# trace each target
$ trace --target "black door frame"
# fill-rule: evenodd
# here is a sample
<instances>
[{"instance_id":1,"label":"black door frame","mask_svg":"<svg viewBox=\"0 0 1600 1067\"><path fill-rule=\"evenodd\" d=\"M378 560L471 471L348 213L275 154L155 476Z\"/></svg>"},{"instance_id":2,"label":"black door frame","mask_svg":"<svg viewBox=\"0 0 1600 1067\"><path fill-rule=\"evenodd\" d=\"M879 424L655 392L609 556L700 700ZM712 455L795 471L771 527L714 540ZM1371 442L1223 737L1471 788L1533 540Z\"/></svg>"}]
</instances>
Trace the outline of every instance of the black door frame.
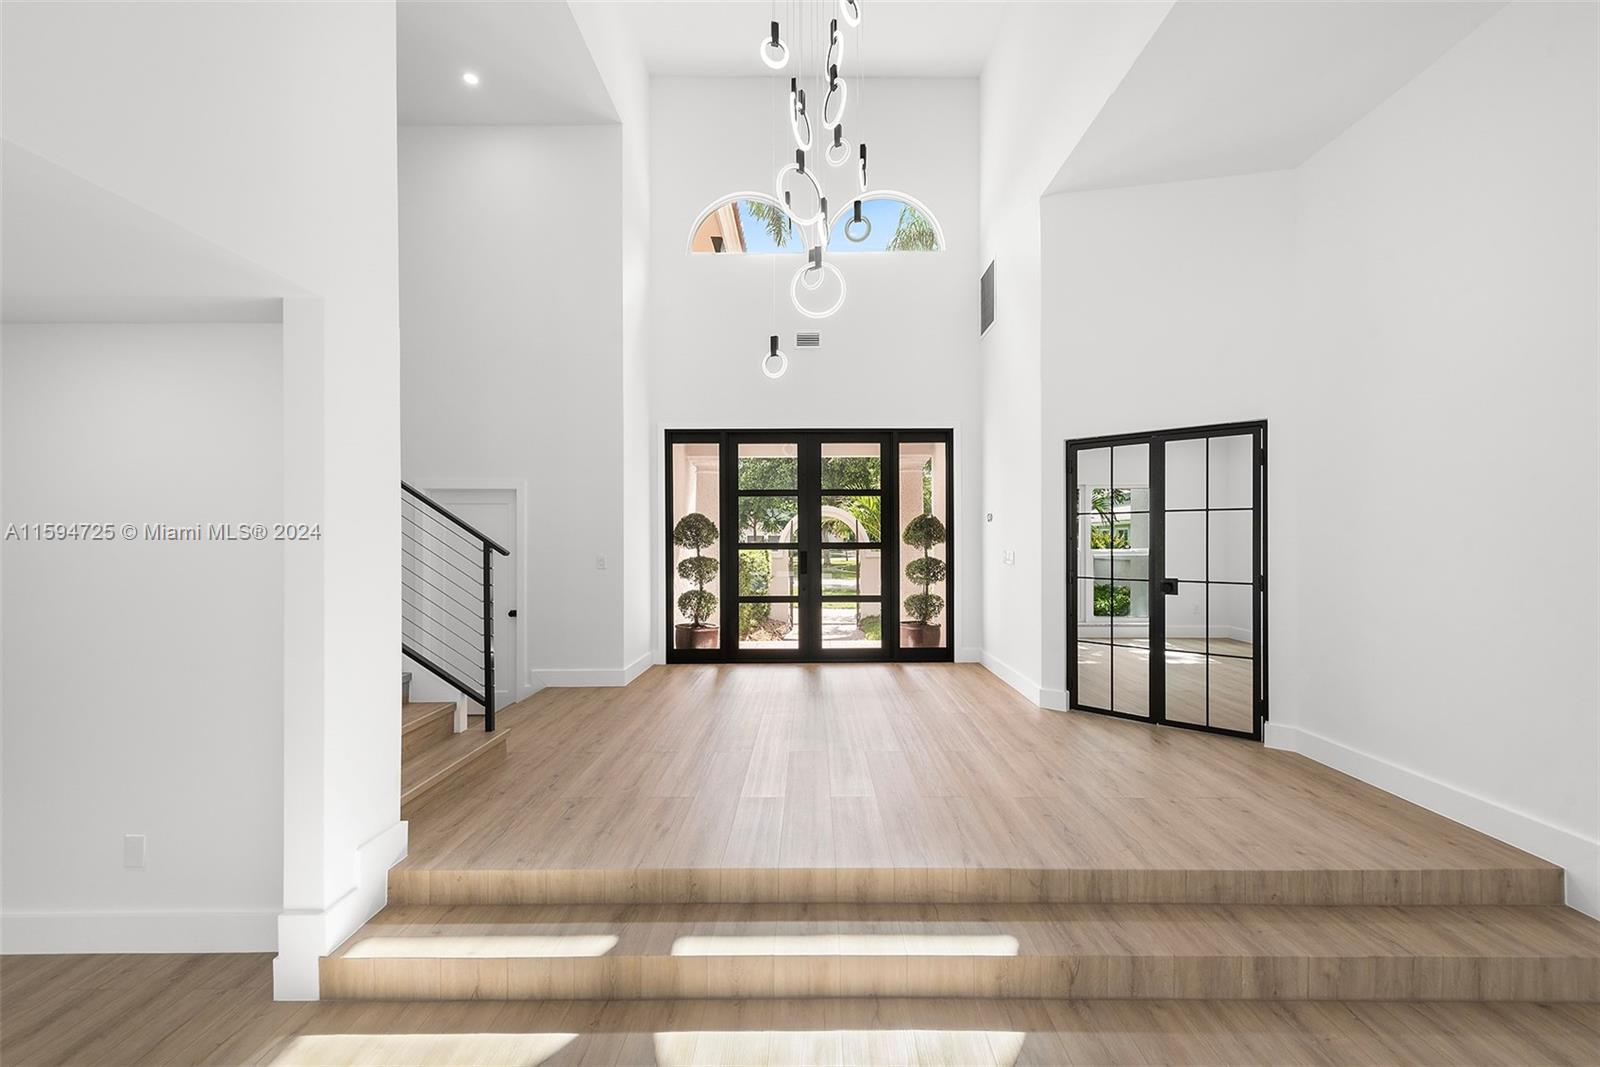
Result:
<instances>
[{"instance_id":1,"label":"black door frame","mask_svg":"<svg viewBox=\"0 0 1600 1067\"><path fill-rule=\"evenodd\" d=\"M1067 621L1066 672L1070 708L1129 720L1259 740L1268 715L1267 514L1267 420L1254 420L1144 432L1071 439L1065 442L1066 594ZM1252 499L1254 517L1252 555L1256 589L1253 599L1253 727L1249 732L1168 719L1165 714L1165 670L1166 598L1160 588L1167 579L1165 552L1165 444L1172 441L1251 434L1254 444L1255 472ZM1078 591L1079 527L1077 508L1077 455L1082 450L1149 444L1148 464L1150 529L1148 589L1150 658L1148 716L1083 705L1079 699L1078 652Z\"/></svg>"},{"instance_id":2,"label":"black door frame","mask_svg":"<svg viewBox=\"0 0 1600 1067\"><path fill-rule=\"evenodd\" d=\"M956 637L954 622L956 598L954 497L955 461L952 429L854 429L788 430L666 430L664 435L665 589L665 639L667 663L717 662L764 663L953 661ZM825 649L821 645L821 525L799 520L795 542L762 543L762 547L795 549L806 561L797 598L803 630L797 649L739 649L737 577L739 541L725 532L736 529L738 504L737 445L750 442L797 443L797 489L754 491L765 495L796 496L801 519L819 515L823 495L856 495L854 491L828 491L821 486L820 447L826 443L879 443L882 450L881 500L884 515L880 559L883 570L880 610L882 635L880 648ZM719 446L719 559L720 589L718 618L722 640L718 649L679 649L674 647L675 607L673 600L673 445L693 443ZM900 445L919 442L941 443L945 452L946 573L943 648L900 648L901 546L898 534ZM858 599L838 594L827 598L836 601ZM776 596L765 599L782 602L791 598Z\"/></svg>"}]
</instances>

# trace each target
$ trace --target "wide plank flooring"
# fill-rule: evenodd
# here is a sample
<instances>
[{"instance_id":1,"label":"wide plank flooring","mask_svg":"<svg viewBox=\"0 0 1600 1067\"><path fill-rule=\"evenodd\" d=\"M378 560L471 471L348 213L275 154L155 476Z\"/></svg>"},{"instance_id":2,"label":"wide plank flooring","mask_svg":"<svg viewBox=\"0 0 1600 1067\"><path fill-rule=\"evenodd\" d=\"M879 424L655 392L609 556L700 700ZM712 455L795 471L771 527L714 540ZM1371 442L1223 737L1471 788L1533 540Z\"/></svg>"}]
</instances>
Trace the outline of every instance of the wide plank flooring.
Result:
<instances>
[{"instance_id":1,"label":"wide plank flooring","mask_svg":"<svg viewBox=\"0 0 1600 1067\"><path fill-rule=\"evenodd\" d=\"M1554 873L1554 866L1297 755L1243 741L1074 713L1040 711L978 665L656 666L626 688L546 689L516 708L527 716L510 738L504 763L419 813L411 822L410 854L398 870L574 870L604 868L863 869L1446 872L1467 870Z\"/></svg>"},{"instance_id":2,"label":"wide plank flooring","mask_svg":"<svg viewBox=\"0 0 1600 1067\"><path fill-rule=\"evenodd\" d=\"M634 1065L961 1064L970 1067L1084 1064L1592 1064L1600 1044L1600 1011L1592 1005L1292 1002L836 999L747 1001L274 1003L270 998L270 958L265 955L217 956L11 956L0 958L0 1060L8 1065L126 1065L457 1064Z\"/></svg>"}]
</instances>

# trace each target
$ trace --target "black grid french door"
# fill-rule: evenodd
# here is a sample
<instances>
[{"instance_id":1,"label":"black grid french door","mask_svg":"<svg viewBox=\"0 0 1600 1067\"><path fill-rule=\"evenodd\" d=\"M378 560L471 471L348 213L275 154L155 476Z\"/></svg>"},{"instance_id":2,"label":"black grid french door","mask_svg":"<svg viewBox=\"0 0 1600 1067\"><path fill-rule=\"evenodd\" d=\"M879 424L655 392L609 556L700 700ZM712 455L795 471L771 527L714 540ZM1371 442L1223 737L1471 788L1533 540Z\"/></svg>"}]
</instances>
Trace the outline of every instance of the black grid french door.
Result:
<instances>
[{"instance_id":1,"label":"black grid french door","mask_svg":"<svg viewBox=\"0 0 1600 1067\"><path fill-rule=\"evenodd\" d=\"M1259 739L1267 712L1266 423L1248 422L1068 441L1066 450L1068 647L1067 670L1071 707L1122 717Z\"/></svg>"},{"instance_id":2,"label":"black grid french door","mask_svg":"<svg viewBox=\"0 0 1600 1067\"><path fill-rule=\"evenodd\" d=\"M667 566L667 661L806 662L953 659L954 613L952 436L949 430L856 430L818 431L670 431L666 434ZM674 528L691 511L716 519L716 543L695 550L717 558L716 578L704 587L716 596L715 617L695 623L678 601L689 591L681 574L690 549L674 541ZM940 518L944 540L923 550L903 544L903 525L924 513ZM905 618L904 599L911 593L933 594L943 604L928 622ZM924 588L910 583L903 566L926 552L942 577Z\"/></svg>"}]
</instances>

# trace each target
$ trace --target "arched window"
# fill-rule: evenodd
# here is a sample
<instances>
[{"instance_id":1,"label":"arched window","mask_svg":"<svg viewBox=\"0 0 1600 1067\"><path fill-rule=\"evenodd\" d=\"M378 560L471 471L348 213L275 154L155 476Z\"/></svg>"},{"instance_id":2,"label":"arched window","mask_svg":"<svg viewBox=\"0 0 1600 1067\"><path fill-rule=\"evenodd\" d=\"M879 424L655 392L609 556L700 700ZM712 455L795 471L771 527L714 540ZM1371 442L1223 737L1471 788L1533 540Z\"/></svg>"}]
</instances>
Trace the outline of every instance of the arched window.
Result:
<instances>
[{"instance_id":1,"label":"arched window","mask_svg":"<svg viewBox=\"0 0 1600 1067\"><path fill-rule=\"evenodd\" d=\"M740 192L721 198L700 214L691 233L690 248L691 253L742 253L749 254L800 253L804 251L803 242L793 222L773 197L755 192Z\"/></svg>"},{"instance_id":2,"label":"arched window","mask_svg":"<svg viewBox=\"0 0 1600 1067\"><path fill-rule=\"evenodd\" d=\"M828 254L895 251L943 251L946 245L942 228L928 206L907 194L888 190L870 192L860 195L862 222L855 220L855 197L847 201L830 222ZM772 196L754 192L738 192L721 197L699 215L690 233L690 253L803 254L806 250L806 236Z\"/></svg>"},{"instance_id":3,"label":"arched window","mask_svg":"<svg viewBox=\"0 0 1600 1067\"><path fill-rule=\"evenodd\" d=\"M905 251L942 251L945 247L944 234L936 218L926 205L906 194L892 191L873 191L860 195L862 221L856 221L855 199L846 202L832 220L827 251L833 255L861 252Z\"/></svg>"}]
</instances>

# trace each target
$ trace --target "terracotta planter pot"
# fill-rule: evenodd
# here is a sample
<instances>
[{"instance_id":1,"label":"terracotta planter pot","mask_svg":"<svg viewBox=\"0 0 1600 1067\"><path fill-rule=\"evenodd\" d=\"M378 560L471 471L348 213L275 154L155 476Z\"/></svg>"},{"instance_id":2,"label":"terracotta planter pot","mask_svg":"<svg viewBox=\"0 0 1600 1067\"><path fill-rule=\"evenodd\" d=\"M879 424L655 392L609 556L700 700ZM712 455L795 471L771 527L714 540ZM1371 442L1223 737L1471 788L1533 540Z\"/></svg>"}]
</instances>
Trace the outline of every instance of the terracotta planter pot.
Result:
<instances>
[{"instance_id":1,"label":"terracotta planter pot","mask_svg":"<svg viewBox=\"0 0 1600 1067\"><path fill-rule=\"evenodd\" d=\"M714 649L718 647L719 628L715 626L696 626L692 624L678 624L675 628L675 649Z\"/></svg>"},{"instance_id":2,"label":"terracotta planter pot","mask_svg":"<svg viewBox=\"0 0 1600 1067\"><path fill-rule=\"evenodd\" d=\"M902 648L929 648L938 647L940 643L941 626L937 624L909 621L901 623L900 634L900 644Z\"/></svg>"}]
</instances>

